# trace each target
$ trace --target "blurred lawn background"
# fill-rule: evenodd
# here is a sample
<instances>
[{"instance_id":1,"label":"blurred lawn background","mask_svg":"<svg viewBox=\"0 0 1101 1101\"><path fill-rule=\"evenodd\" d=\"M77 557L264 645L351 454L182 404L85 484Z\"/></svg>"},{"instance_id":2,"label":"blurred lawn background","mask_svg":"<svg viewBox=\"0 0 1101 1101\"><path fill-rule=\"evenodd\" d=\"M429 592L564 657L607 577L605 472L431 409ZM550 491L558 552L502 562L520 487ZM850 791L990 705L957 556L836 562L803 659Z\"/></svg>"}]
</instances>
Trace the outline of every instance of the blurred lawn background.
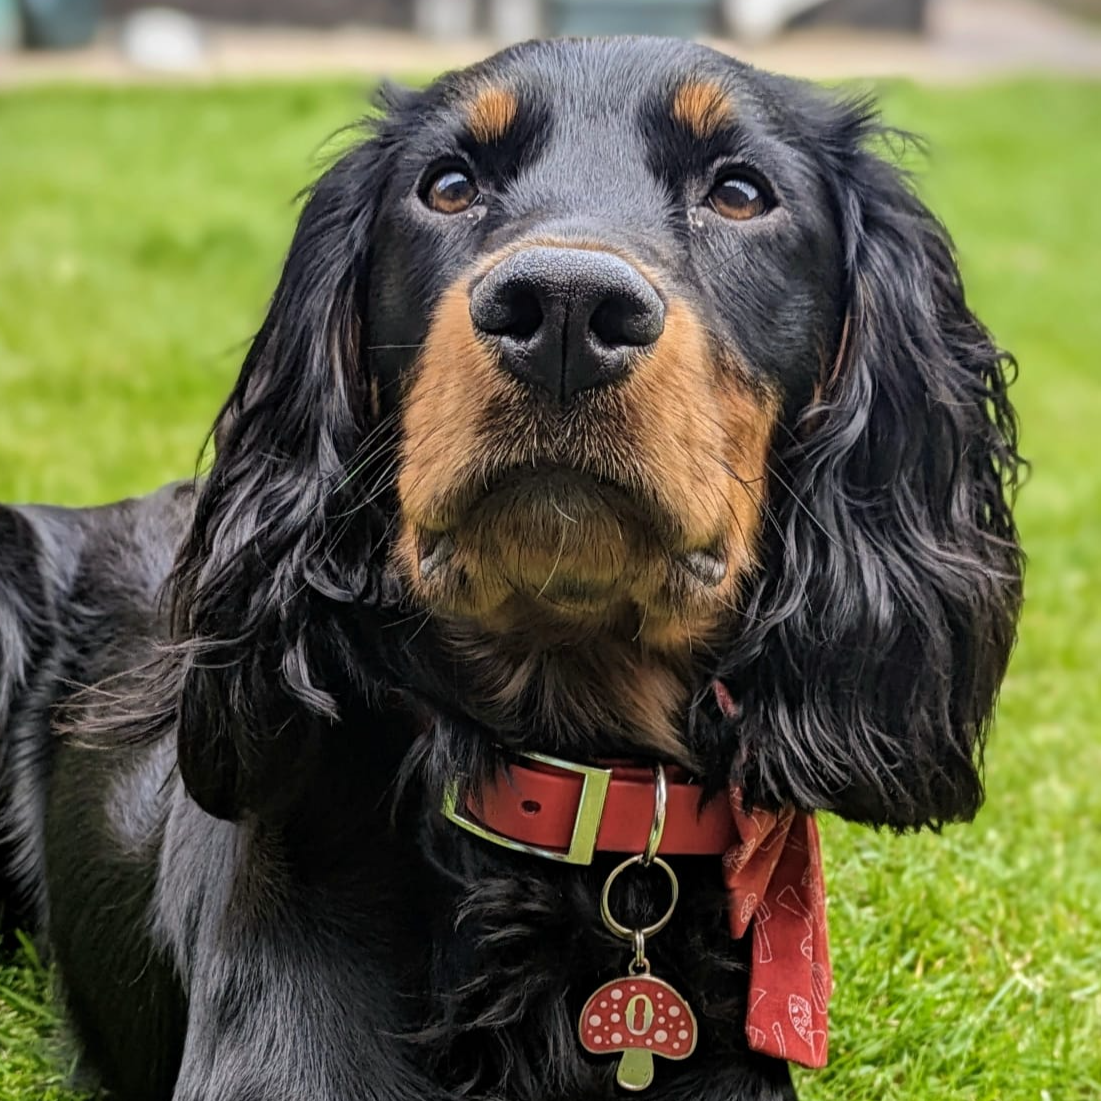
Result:
<instances>
[{"instance_id":1,"label":"blurred lawn background","mask_svg":"<svg viewBox=\"0 0 1101 1101\"><path fill-rule=\"evenodd\" d=\"M929 136L932 154L921 172L921 190L954 232L973 305L1022 365L1015 394L1034 471L1018 512L1031 562L1022 635L988 756L989 803L973 826L902 840L827 821L824 830L836 975L830 1068L800 1077L801 1096L810 1101L1084 1101L1101 1097L1101 374L1101 222L1096 159L1101 148L1101 85L1032 80L954 90L893 84L881 89L888 119ZM325 137L362 111L362 90L347 83L186 88L17 90L0 96L0 499L89 503L141 492L192 472L201 443L272 290L294 220L293 196L320 168ZM0 958L0 1101L72 1101L48 974L28 942Z\"/></svg>"}]
</instances>

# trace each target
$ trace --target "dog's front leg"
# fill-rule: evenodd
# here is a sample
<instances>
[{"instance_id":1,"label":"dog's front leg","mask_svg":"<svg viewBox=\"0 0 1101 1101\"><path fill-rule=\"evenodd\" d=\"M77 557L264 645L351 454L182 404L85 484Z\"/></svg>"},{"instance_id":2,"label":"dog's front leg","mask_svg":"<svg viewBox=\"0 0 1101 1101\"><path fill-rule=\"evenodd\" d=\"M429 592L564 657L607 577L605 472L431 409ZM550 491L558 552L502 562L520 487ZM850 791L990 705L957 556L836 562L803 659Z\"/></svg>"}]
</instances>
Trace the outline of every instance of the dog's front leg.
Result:
<instances>
[{"instance_id":1,"label":"dog's front leg","mask_svg":"<svg viewBox=\"0 0 1101 1101\"><path fill-rule=\"evenodd\" d=\"M172 1101L429 1101L439 1093L412 1070L394 1033L397 1021L386 1011L391 1001L380 987L378 970L363 967L343 953L345 946L326 942L323 934L310 942L291 934L276 940L257 939L250 945L237 945L231 954L210 957L194 976L183 1057Z\"/></svg>"},{"instance_id":2,"label":"dog's front leg","mask_svg":"<svg viewBox=\"0 0 1101 1101\"><path fill-rule=\"evenodd\" d=\"M410 939L384 919L389 907L378 899L383 873L373 866L347 875L313 864L311 874L284 843L282 832L212 821L181 795L165 841L172 853L159 889L172 904L162 907L156 933L176 959L188 1006L181 1062L172 1101L434 1101L442 1092L419 1072L401 1037L410 1031L408 1000L397 993Z\"/></svg>"}]
</instances>

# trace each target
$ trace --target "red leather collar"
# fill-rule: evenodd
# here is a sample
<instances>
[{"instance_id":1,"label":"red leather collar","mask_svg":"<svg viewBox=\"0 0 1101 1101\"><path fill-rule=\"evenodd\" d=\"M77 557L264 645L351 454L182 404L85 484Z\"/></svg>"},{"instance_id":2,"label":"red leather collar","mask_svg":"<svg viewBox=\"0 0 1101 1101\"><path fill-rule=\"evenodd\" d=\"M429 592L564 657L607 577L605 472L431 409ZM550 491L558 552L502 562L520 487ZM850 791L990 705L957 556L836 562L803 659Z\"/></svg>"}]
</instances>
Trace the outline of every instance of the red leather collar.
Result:
<instances>
[{"instance_id":1,"label":"red leather collar","mask_svg":"<svg viewBox=\"0 0 1101 1101\"><path fill-rule=\"evenodd\" d=\"M562 854L570 849L580 811L585 777L577 771L527 757L503 767L492 782L483 785L479 797L468 800L466 814L484 829L506 840ZM667 807L664 831L658 853L662 855L720 855L739 841L727 798L717 798L701 805L701 790L684 771L667 765ZM601 762L600 768L611 772L594 845L595 851L615 853L640 853L645 849L653 818L655 802L655 779L652 767L624 762Z\"/></svg>"}]
</instances>

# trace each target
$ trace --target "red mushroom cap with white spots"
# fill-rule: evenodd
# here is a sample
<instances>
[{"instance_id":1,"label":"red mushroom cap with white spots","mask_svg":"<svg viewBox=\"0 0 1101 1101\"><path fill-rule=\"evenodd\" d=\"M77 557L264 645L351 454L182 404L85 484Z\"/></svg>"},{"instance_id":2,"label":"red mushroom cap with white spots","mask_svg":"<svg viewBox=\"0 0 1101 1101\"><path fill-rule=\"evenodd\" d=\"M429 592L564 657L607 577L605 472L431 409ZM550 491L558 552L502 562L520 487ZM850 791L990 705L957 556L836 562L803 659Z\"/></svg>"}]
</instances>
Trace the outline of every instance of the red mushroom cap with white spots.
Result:
<instances>
[{"instance_id":1,"label":"red mushroom cap with white spots","mask_svg":"<svg viewBox=\"0 0 1101 1101\"><path fill-rule=\"evenodd\" d=\"M695 1050L697 1036L696 1022L690 1007L670 985L647 974L618 979L599 988L586 1003L581 1016L579 1033L582 1045L589 1052L595 1054L611 1054L637 1048L674 1060L686 1058Z\"/></svg>"}]
</instances>

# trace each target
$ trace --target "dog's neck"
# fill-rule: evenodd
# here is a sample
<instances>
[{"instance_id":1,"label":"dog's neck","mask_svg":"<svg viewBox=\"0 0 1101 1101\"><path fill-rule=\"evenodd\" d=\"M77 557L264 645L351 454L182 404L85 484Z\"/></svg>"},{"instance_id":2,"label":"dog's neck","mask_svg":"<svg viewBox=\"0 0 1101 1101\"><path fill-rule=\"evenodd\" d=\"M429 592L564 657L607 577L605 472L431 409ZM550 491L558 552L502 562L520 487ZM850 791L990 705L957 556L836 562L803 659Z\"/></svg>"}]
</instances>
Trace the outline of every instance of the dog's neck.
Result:
<instances>
[{"instance_id":1,"label":"dog's neck","mask_svg":"<svg viewBox=\"0 0 1101 1101\"><path fill-rule=\"evenodd\" d=\"M466 691L473 711L489 729L501 732L501 740L514 748L544 751L582 758L614 755L647 756L688 765L692 762L683 738L692 682L692 657L687 647L669 652L655 651L635 639L609 631L588 633L577 630L557 634L537 626L493 634L469 625L452 625L445 635L467 679Z\"/></svg>"}]
</instances>

